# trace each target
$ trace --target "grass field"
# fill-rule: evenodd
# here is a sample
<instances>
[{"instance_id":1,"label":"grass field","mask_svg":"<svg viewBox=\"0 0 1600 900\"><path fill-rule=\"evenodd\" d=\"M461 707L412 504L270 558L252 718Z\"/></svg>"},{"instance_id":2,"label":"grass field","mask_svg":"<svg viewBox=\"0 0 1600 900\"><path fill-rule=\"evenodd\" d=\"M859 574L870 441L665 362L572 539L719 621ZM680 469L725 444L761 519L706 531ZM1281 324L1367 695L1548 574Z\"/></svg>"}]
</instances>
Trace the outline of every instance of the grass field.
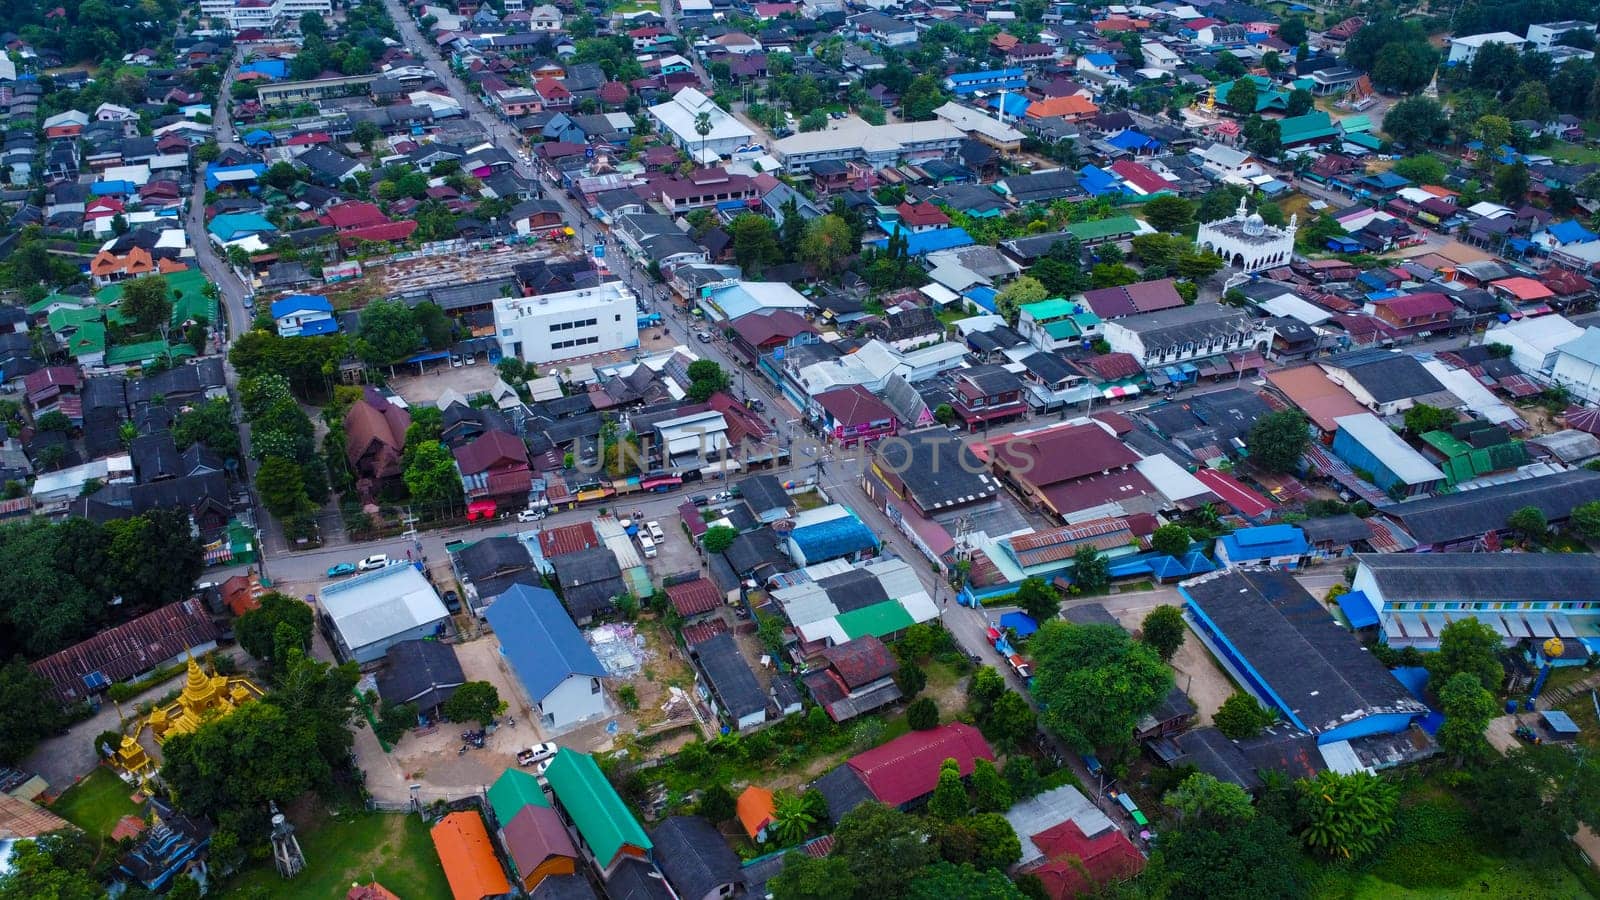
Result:
<instances>
[{"instance_id":1,"label":"grass field","mask_svg":"<svg viewBox=\"0 0 1600 900\"><path fill-rule=\"evenodd\" d=\"M91 835L101 838L107 838L119 820L126 815L137 815L140 811L129 798L134 790L106 767L98 767L90 775L61 795L50 808L56 814L78 826Z\"/></svg>"},{"instance_id":2,"label":"grass field","mask_svg":"<svg viewBox=\"0 0 1600 900\"><path fill-rule=\"evenodd\" d=\"M1600 147L1595 147L1565 142L1556 142L1547 153L1558 160L1577 165L1596 162L1600 162Z\"/></svg>"},{"instance_id":3,"label":"grass field","mask_svg":"<svg viewBox=\"0 0 1600 900\"><path fill-rule=\"evenodd\" d=\"M255 894L288 900L324 900L345 895L352 883L376 880L405 900L449 900L452 894L425 824L415 815L364 813L352 817L324 818L314 827L299 830L298 837L307 862L306 869L294 879L286 881L279 876L269 860L254 863L227 885L227 896Z\"/></svg>"},{"instance_id":4,"label":"grass field","mask_svg":"<svg viewBox=\"0 0 1600 900\"><path fill-rule=\"evenodd\" d=\"M1497 855L1473 830L1471 809L1451 791L1435 783L1417 780L1407 784L1395 831L1383 841L1380 855L1356 865L1325 864L1308 860L1306 868L1310 896L1327 900L1428 900L1469 896L1529 900L1558 897L1573 898L1592 896L1592 878L1584 878L1560 861L1529 861Z\"/></svg>"}]
</instances>

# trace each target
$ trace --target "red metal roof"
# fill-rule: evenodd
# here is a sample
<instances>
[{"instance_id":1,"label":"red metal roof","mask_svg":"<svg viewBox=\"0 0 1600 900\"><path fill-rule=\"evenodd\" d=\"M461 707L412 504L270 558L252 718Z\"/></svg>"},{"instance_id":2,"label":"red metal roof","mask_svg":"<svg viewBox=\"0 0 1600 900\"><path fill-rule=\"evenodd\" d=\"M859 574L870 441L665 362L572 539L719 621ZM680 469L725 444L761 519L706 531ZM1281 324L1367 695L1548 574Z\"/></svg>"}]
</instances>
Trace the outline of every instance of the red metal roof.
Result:
<instances>
[{"instance_id":1,"label":"red metal roof","mask_svg":"<svg viewBox=\"0 0 1600 900\"><path fill-rule=\"evenodd\" d=\"M406 220L350 229L343 232L339 238L341 245L352 245L358 241L384 242L406 240L418 228L418 221Z\"/></svg>"},{"instance_id":2,"label":"red metal roof","mask_svg":"<svg viewBox=\"0 0 1600 900\"><path fill-rule=\"evenodd\" d=\"M454 455L463 474L475 474L505 464L519 464L525 468L528 464L526 446L517 438L504 432L488 431L475 440L455 450Z\"/></svg>"},{"instance_id":3,"label":"red metal roof","mask_svg":"<svg viewBox=\"0 0 1600 900\"><path fill-rule=\"evenodd\" d=\"M940 768L945 759L956 759L963 777L971 775L977 758L995 761L993 752L976 727L953 721L928 731L914 731L852 758L846 762L855 771L877 800L891 806L901 806L931 793L937 784Z\"/></svg>"},{"instance_id":4,"label":"red metal roof","mask_svg":"<svg viewBox=\"0 0 1600 900\"><path fill-rule=\"evenodd\" d=\"M1172 190L1172 185L1146 166L1130 160L1118 160L1109 167L1125 181L1147 194L1154 194L1159 192Z\"/></svg>"},{"instance_id":5,"label":"red metal roof","mask_svg":"<svg viewBox=\"0 0 1600 900\"><path fill-rule=\"evenodd\" d=\"M94 692L84 677L97 673L104 679L94 679L101 688L137 675L182 656L186 650L215 641L219 636L200 600L192 598L162 607L35 662L29 668L51 683L60 699L68 702L84 698Z\"/></svg>"},{"instance_id":6,"label":"red metal roof","mask_svg":"<svg viewBox=\"0 0 1600 900\"><path fill-rule=\"evenodd\" d=\"M1448 315L1454 310L1453 304L1440 292L1423 292L1379 301L1375 305L1387 308L1396 316L1403 319L1415 319L1443 314Z\"/></svg>"},{"instance_id":7,"label":"red metal roof","mask_svg":"<svg viewBox=\"0 0 1600 900\"><path fill-rule=\"evenodd\" d=\"M1038 487L1042 487L1134 464L1140 457L1097 423L1050 429L1042 432L1009 436L994 443L994 455L997 463L1011 469L1019 481Z\"/></svg>"},{"instance_id":8,"label":"red metal roof","mask_svg":"<svg viewBox=\"0 0 1600 900\"><path fill-rule=\"evenodd\" d=\"M1272 504L1261 495L1250 489L1236 478L1223 472L1209 469L1201 469L1195 474L1197 478L1232 507L1247 517L1254 518L1264 514L1272 509Z\"/></svg>"},{"instance_id":9,"label":"red metal roof","mask_svg":"<svg viewBox=\"0 0 1600 900\"><path fill-rule=\"evenodd\" d=\"M1116 828L1109 828L1092 838L1085 835L1077 823L1069 820L1031 837L1034 843L1045 855L1046 861L1027 871L1043 881L1047 894L1054 900L1082 896L1110 882L1130 878L1142 870L1145 860L1124 834Z\"/></svg>"},{"instance_id":10,"label":"red metal roof","mask_svg":"<svg viewBox=\"0 0 1600 900\"><path fill-rule=\"evenodd\" d=\"M722 603L723 597L711 581L703 577L684 583L665 586L666 594L679 614L683 616L689 616L712 611Z\"/></svg>"},{"instance_id":11,"label":"red metal roof","mask_svg":"<svg viewBox=\"0 0 1600 900\"><path fill-rule=\"evenodd\" d=\"M851 385L847 387L825 392L814 396L814 401L823 408L838 425L848 428L897 418L894 412L862 385Z\"/></svg>"},{"instance_id":12,"label":"red metal roof","mask_svg":"<svg viewBox=\"0 0 1600 900\"><path fill-rule=\"evenodd\" d=\"M880 639L871 635L866 635L823 650L822 654L844 683L847 690L853 690L895 673L898 668L898 663L894 656Z\"/></svg>"},{"instance_id":13,"label":"red metal roof","mask_svg":"<svg viewBox=\"0 0 1600 900\"><path fill-rule=\"evenodd\" d=\"M600 546L600 541L591 521L563 526L548 527L538 533L541 553L546 560Z\"/></svg>"},{"instance_id":14,"label":"red metal roof","mask_svg":"<svg viewBox=\"0 0 1600 900\"><path fill-rule=\"evenodd\" d=\"M390 219L380 208L371 203L360 201L349 201L330 206L322 218L324 223L342 229L349 229L388 223Z\"/></svg>"}]
</instances>

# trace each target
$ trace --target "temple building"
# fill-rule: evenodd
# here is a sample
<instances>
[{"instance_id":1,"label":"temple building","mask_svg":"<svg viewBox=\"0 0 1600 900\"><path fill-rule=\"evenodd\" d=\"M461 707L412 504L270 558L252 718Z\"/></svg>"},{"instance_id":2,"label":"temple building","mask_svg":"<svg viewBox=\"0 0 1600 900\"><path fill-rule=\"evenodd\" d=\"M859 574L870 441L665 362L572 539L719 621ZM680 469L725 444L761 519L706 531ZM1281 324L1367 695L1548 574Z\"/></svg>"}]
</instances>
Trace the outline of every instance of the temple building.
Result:
<instances>
[{"instance_id":1,"label":"temple building","mask_svg":"<svg viewBox=\"0 0 1600 900\"><path fill-rule=\"evenodd\" d=\"M179 696L173 703L153 709L146 720L159 744L171 736L192 733L208 718L225 716L242 704L261 697L264 691L250 680L241 676L228 676L216 673L208 675L192 657L188 664L187 681Z\"/></svg>"},{"instance_id":2,"label":"temple building","mask_svg":"<svg viewBox=\"0 0 1600 900\"><path fill-rule=\"evenodd\" d=\"M1293 256L1295 235L1297 231L1297 216L1291 217L1289 224L1283 228L1267 225L1259 214L1248 214L1247 200L1241 197L1239 208L1233 216L1199 225L1196 242L1200 249L1213 252L1220 256L1230 265L1251 273L1288 264Z\"/></svg>"}]
</instances>

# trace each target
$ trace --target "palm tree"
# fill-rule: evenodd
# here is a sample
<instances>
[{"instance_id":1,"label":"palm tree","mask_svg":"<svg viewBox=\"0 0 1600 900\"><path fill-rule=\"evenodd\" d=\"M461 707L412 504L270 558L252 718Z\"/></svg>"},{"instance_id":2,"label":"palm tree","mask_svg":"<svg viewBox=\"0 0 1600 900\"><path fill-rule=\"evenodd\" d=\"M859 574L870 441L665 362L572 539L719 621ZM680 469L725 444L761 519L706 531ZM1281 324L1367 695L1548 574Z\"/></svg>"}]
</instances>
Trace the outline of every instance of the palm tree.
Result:
<instances>
[{"instance_id":1,"label":"palm tree","mask_svg":"<svg viewBox=\"0 0 1600 900\"><path fill-rule=\"evenodd\" d=\"M706 138L713 129L711 118L708 111L703 111L697 114L694 123L694 129L701 139L701 157L704 154Z\"/></svg>"},{"instance_id":2,"label":"palm tree","mask_svg":"<svg viewBox=\"0 0 1600 900\"><path fill-rule=\"evenodd\" d=\"M805 839L817 821L817 817L811 804L802 796L789 791L784 791L775 795L772 831L779 844L786 846L795 845Z\"/></svg>"}]
</instances>

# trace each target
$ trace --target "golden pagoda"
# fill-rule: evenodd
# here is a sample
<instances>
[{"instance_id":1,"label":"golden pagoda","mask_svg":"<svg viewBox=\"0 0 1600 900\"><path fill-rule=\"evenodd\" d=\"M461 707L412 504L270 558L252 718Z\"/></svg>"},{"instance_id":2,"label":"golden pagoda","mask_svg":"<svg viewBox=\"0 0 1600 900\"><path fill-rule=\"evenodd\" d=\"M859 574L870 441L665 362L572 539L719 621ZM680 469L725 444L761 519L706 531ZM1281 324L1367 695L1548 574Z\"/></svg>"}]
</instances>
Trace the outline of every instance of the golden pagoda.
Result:
<instances>
[{"instance_id":1,"label":"golden pagoda","mask_svg":"<svg viewBox=\"0 0 1600 900\"><path fill-rule=\"evenodd\" d=\"M228 676L216 673L207 674L192 656L188 664L186 684L177 699L168 705L156 707L151 711L146 720L158 744L164 742L169 736L192 733L207 719L227 715L243 704L263 696L263 690L247 678L240 676Z\"/></svg>"}]
</instances>

